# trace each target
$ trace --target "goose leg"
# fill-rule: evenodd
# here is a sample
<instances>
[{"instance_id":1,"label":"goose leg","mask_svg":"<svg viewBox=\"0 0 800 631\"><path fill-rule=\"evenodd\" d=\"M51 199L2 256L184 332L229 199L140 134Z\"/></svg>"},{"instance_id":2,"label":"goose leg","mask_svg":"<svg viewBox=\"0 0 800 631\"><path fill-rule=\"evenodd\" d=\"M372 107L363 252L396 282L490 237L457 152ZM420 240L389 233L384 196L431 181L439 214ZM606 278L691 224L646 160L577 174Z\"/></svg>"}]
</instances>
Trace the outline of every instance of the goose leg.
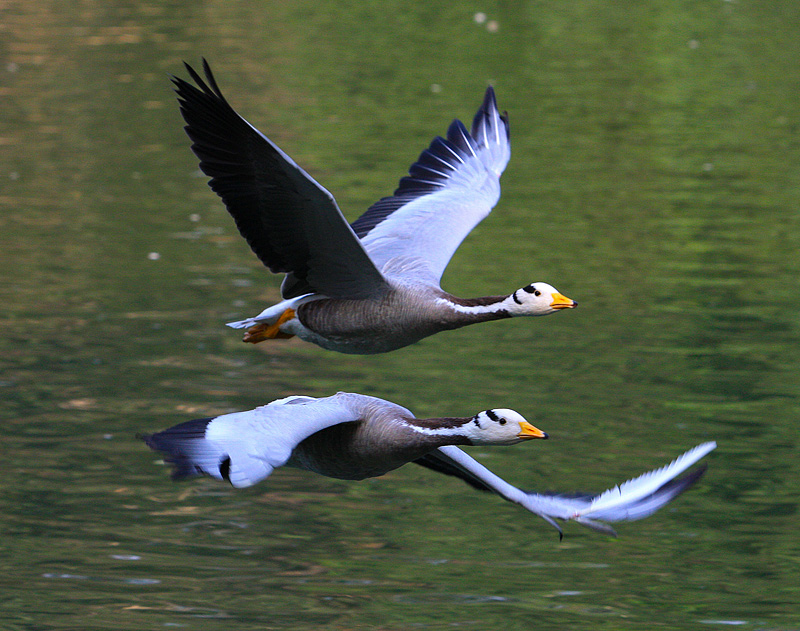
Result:
<instances>
[{"instance_id":1,"label":"goose leg","mask_svg":"<svg viewBox=\"0 0 800 631\"><path fill-rule=\"evenodd\" d=\"M295 311L287 308L273 324L260 323L249 328L245 333L243 337L243 341L249 343L258 343L267 339L287 339L295 336L294 335L280 331L281 325L295 317Z\"/></svg>"}]
</instances>

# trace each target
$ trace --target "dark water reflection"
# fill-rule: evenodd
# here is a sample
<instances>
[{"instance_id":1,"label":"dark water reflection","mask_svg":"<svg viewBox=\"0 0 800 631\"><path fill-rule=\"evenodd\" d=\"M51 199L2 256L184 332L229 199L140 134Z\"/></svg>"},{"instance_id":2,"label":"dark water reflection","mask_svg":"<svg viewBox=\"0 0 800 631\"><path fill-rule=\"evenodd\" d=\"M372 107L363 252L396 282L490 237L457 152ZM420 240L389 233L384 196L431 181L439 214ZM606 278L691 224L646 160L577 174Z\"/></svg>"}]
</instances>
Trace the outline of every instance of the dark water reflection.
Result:
<instances>
[{"instance_id":1,"label":"dark water reflection","mask_svg":"<svg viewBox=\"0 0 800 631\"><path fill-rule=\"evenodd\" d=\"M56 2L4 6L0 72L0 195L1 401L6 461L0 498L2 626L9 629L190 629L691 628L798 629L797 544L798 240L797 8L792 2L603 6L586 2L473 7L462 3L382 4L87 2L78 11ZM196 171L165 74L207 54L230 100L333 191L349 218L390 190L420 149L456 115L469 118L489 80L511 114L513 151L500 208L464 242L445 278L445 287L460 295L481 295L547 279L582 304L576 313L449 332L384 357L340 357L294 341L263 348L247 347L220 323L254 312L277 296L277 281L265 275ZM396 400L421 415L466 414L497 405L519 409L553 436L546 445L475 451L492 469L525 487L596 490L663 462L690 446L713 437L721 443L701 484L670 508L644 522L622 526L616 541L569 526L564 541L527 513L422 470L406 469L357 485L284 470L259 487L238 492L205 480L176 486L133 435L187 419L251 407L293 392L325 395L343 388Z\"/></svg>"}]
</instances>

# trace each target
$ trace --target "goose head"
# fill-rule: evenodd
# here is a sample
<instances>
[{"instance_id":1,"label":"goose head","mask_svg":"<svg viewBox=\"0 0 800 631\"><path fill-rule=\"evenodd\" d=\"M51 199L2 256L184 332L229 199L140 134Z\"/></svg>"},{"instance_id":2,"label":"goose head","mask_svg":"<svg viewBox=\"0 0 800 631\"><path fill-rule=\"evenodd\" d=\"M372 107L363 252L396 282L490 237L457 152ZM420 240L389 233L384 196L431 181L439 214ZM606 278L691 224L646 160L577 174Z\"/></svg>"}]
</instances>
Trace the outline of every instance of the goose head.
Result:
<instances>
[{"instance_id":1,"label":"goose head","mask_svg":"<svg viewBox=\"0 0 800 631\"><path fill-rule=\"evenodd\" d=\"M509 445L536 438L547 439L547 434L532 425L521 414L509 409L492 409L478 413L465 425L466 435L473 445Z\"/></svg>"},{"instance_id":2,"label":"goose head","mask_svg":"<svg viewBox=\"0 0 800 631\"><path fill-rule=\"evenodd\" d=\"M569 299L552 286L543 282L535 282L519 289L512 293L505 301L508 305L508 313L513 316L532 316L547 315L563 309L575 308L578 304L576 301Z\"/></svg>"}]
</instances>

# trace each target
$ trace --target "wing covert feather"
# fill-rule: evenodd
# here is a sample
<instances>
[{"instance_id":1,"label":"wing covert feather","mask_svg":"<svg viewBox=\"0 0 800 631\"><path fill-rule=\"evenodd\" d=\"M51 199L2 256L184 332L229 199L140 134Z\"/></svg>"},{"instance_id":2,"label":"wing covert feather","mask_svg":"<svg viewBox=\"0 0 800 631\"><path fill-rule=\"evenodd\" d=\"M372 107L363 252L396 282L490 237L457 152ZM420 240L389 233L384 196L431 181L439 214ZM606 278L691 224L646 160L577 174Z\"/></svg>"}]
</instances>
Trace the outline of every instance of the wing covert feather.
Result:
<instances>
[{"instance_id":1,"label":"wing covert feather","mask_svg":"<svg viewBox=\"0 0 800 631\"><path fill-rule=\"evenodd\" d=\"M424 262L430 275L438 282L455 251L466 236L492 209L500 197L499 179L510 157L510 149L507 117L498 111L493 88L489 87L469 132L459 120L452 121L445 138L437 137L409 169L409 175L403 178L394 194L378 201L352 225L378 269L382 269L386 262L397 257L413 258Z\"/></svg>"}]
</instances>

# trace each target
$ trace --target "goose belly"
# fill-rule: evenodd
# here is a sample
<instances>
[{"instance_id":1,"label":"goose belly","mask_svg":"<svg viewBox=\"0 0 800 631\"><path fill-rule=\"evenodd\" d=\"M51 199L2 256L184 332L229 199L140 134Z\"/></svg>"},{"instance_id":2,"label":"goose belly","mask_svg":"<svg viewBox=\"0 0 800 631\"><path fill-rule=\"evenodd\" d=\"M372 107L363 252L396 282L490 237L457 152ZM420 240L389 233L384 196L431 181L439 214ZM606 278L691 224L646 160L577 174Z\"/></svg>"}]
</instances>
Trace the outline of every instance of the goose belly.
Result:
<instances>
[{"instance_id":1,"label":"goose belly","mask_svg":"<svg viewBox=\"0 0 800 631\"><path fill-rule=\"evenodd\" d=\"M397 443L368 430L363 423L355 422L333 426L320 431L302 441L294 450L286 465L315 472L332 478L358 480L382 475L426 454L431 450L431 446L408 445L398 449Z\"/></svg>"},{"instance_id":2,"label":"goose belly","mask_svg":"<svg viewBox=\"0 0 800 631\"><path fill-rule=\"evenodd\" d=\"M299 306L297 313L297 320L301 326L295 333L302 339L315 343L329 350L354 354L370 354L388 352L414 343L425 337L453 327L445 316L444 310L435 308L431 305L388 298L380 300L344 300L326 299L313 301Z\"/></svg>"}]
</instances>

